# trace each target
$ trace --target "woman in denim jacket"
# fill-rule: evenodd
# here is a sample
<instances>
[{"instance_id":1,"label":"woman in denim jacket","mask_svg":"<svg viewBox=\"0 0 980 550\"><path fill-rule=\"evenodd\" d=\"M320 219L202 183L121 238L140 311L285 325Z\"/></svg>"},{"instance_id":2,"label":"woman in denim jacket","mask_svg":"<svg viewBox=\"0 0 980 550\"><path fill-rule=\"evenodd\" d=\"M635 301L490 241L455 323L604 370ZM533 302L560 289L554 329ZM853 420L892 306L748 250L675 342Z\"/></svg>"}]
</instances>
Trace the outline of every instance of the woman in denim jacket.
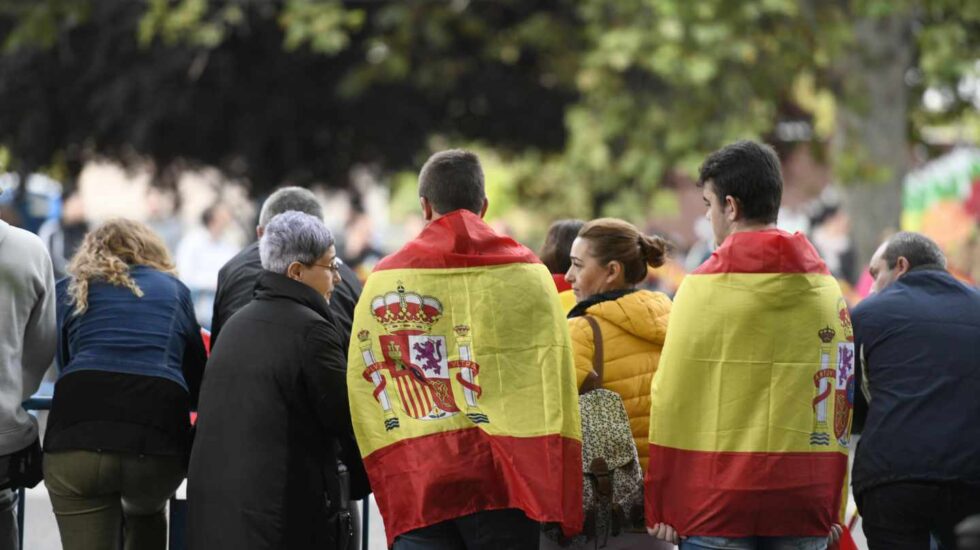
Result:
<instances>
[{"instance_id":1,"label":"woman in denim jacket","mask_svg":"<svg viewBox=\"0 0 980 550\"><path fill-rule=\"evenodd\" d=\"M125 549L164 550L166 538L164 507L184 478L189 447L189 413L197 396L206 356L188 288L175 277L174 265L161 239L142 223L121 219L109 221L88 234L68 269L70 276L57 284L58 362L61 369L56 386L45 439L44 475L65 550L82 550L113 547L124 524Z\"/></svg>"}]
</instances>

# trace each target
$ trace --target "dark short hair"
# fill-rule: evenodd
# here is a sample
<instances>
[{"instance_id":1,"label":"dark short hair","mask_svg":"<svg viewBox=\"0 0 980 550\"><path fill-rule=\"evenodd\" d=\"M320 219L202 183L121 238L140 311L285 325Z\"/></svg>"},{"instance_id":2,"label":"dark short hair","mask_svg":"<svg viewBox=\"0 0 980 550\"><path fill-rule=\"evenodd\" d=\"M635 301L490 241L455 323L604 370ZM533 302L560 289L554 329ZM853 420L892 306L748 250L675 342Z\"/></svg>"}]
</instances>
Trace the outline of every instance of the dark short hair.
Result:
<instances>
[{"instance_id":1,"label":"dark short hair","mask_svg":"<svg viewBox=\"0 0 980 550\"><path fill-rule=\"evenodd\" d=\"M287 186L274 191L264 202L261 208L258 226L265 227L275 216L288 211L295 211L309 214L323 221L323 212L322 207L313 192L305 188L294 186Z\"/></svg>"},{"instance_id":2,"label":"dark short hair","mask_svg":"<svg viewBox=\"0 0 980 550\"><path fill-rule=\"evenodd\" d=\"M731 196L738 201L747 220L767 223L776 223L781 202L783 183L779 159L771 146L746 140L742 140L726 146L709 155L700 168L698 186L703 186L710 181L718 198L723 201L726 196Z\"/></svg>"},{"instance_id":3,"label":"dark short hair","mask_svg":"<svg viewBox=\"0 0 980 550\"><path fill-rule=\"evenodd\" d=\"M927 268L946 269L946 258L940 248L934 241L919 233L909 232L898 232L889 239L882 256L890 270L896 266L899 257L905 257L909 263L909 269L918 268Z\"/></svg>"},{"instance_id":4,"label":"dark short hair","mask_svg":"<svg viewBox=\"0 0 980 550\"><path fill-rule=\"evenodd\" d=\"M468 210L476 214L480 214L485 199L484 176L478 157L474 153L459 149L454 149L436 153L429 158L421 169L419 177L419 195L427 200L438 214L444 214L461 209Z\"/></svg>"},{"instance_id":5,"label":"dark short hair","mask_svg":"<svg viewBox=\"0 0 980 550\"><path fill-rule=\"evenodd\" d=\"M563 274L568 271L571 265L570 252L572 244L585 222L577 219L565 219L554 222L548 229L545 240L540 252L539 257L544 265L548 268L550 273L557 274Z\"/></svg>"}]
</instances>

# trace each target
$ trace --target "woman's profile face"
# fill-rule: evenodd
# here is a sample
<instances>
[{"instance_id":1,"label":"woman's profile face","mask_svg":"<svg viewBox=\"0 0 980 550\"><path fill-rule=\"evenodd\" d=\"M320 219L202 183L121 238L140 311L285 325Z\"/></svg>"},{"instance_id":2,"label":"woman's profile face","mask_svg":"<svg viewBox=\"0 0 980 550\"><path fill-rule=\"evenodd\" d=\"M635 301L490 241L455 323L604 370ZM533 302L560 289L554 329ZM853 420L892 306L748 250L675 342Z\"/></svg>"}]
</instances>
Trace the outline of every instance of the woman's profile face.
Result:
<instances>
[{"instance_id":1,"label":"woman's profile face","mask_svg":"<svg viewBox=\"0 0 980 550\"><path fill-rule=\"evenodd\" d=\"M616 288L617 274L621 274L621 269L613 269L613 262L603 265L591 252L588 240L578 237L573 242L570 254L571 266L565 276L566 281L572 286L576 301L580 302L594 295Z\"/></svg>"}]
</instances>

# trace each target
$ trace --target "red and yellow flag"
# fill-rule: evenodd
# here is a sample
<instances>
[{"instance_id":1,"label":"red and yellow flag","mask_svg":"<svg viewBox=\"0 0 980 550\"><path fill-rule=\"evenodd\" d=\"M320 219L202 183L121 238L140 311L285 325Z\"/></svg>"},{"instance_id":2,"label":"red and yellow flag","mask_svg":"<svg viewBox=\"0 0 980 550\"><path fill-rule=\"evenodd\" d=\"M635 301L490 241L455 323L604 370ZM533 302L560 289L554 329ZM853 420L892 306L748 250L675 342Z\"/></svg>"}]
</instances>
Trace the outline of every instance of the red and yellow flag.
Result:
<instances>
[{"instance_id":1,"label":"red and yellow flag","mask_svg":"<svg viewBox=\"0 0 980 550\"><path fill-rule=\"evenodd\" d=\"M842 500L846 501L845 475L854 387L854 347L849 314L838 284L805 236L776 230L734 233L697 271L685 278L675 298L663 353L651 387L650 455L646 481L646 513L648 525L664 522L686 536L826 536L833 522L839 522Z\"/></svg>"},{"instance_id":2,"label":"red and yellow flag","mask_svg":"<svg viewBox=\"0 0 980 550\"><path fill-rule=\"evenodd\" d=\"M565 280L564 274L554 274L552 275L563 311L566 315L572 310L576 304L576 298L570 283Z\"/></svg>"},{"instance_id":3,"label":"red and yellow flag","mask_svg":"<svg viewBox=\"0 0 980 550\"><path fill-rule=\"evenodd\" d=\"M385 526L389 546L399 534L471 513L493 509L518 508L535 521L560 523L567 535L580 531L582 523L581 435L572 355L567 327L550 274L531 251L511 239L495 233L481 218L467 211L456 211L429 224L415 240L379 263L367 281L355 313L348 372L348 388L355 433Z\"/></svg>"}]
</instances>

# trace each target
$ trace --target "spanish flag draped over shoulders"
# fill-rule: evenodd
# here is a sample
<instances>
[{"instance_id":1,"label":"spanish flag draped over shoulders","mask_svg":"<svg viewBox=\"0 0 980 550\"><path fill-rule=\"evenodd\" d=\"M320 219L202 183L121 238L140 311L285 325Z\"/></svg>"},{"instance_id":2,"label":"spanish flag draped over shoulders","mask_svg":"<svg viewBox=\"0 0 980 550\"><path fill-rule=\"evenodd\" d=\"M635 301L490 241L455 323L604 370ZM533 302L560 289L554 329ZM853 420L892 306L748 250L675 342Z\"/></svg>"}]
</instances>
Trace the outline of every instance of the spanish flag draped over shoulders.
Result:
<instances>
[{"instance_id":1,"label":"spanish flag draped over shoulders","mask_svg":"<svg viewBox=\"0 0 980 550\"><path fill-rule=\"evenodd\" d=\"M551 275L530 250L509 238L497 234L478 216L462 209L435 220L401 250L381 261L368 279L355 312L349 357L348 388L356 437L385 526L389 545L402 533L475 512L516 507L536 522L559 522L567 535L581 530L581 436L573 362L568 331Z\"/></svg>"},{"instance_id":2,"label":"spanish flag draped over shoulders","mask_svg":"<svg viewBox=\"0 0 980 550\"><path fill-rule=\"evenodd\" d=\"M663 521L685 536L827 536L832 523L839 521L842 502L846 502L845 478L854 386L854 346L849 315L838 284L805 236L774 230L734 233L701 267L685 278L675 298L662 357L651 386L650 457L646 480L646 517L648 526Z\"/></svg>"}]
</instances>

